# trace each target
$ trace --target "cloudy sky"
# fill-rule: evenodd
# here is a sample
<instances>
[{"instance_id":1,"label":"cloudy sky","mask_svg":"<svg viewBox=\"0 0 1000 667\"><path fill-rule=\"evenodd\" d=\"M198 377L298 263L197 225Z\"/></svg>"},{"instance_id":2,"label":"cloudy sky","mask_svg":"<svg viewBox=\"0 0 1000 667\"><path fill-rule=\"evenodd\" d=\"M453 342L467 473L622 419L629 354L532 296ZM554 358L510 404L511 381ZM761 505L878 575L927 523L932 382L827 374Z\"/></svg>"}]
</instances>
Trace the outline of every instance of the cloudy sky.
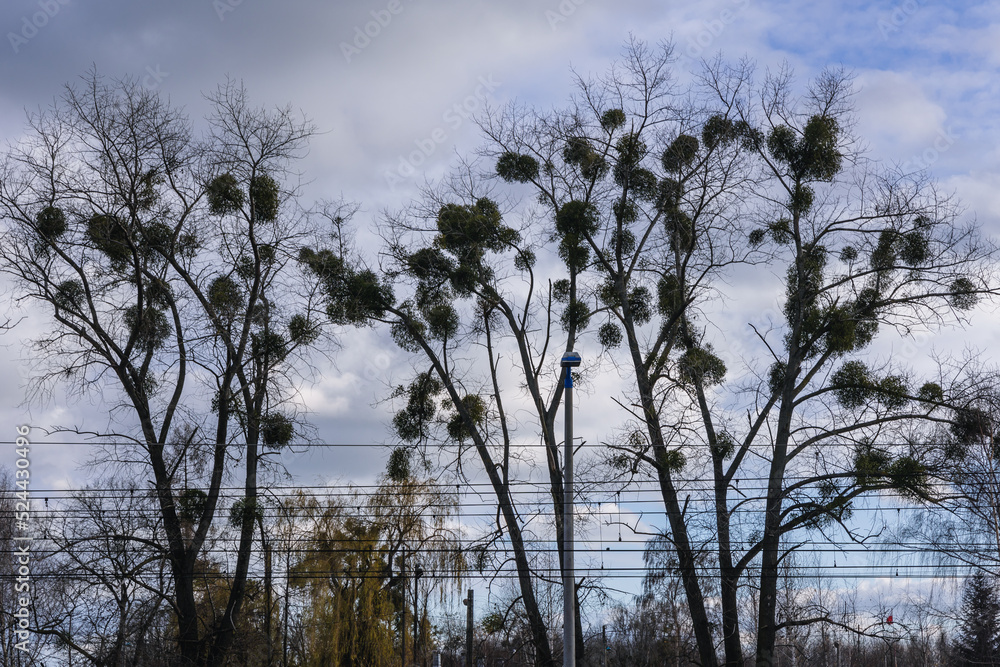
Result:
<instances>
[{"instance_id":1,"label":"cloudy sky","mask_svg":"<svg viewBox=\"0 0 1000 667\"><path fill-rule=\"evenodd\" d=\"M302 166L308 180L303 203L342 196L362 205L356 222L364 229L385 209L404 204L421 181L439 178L479 141L470 116L484 105L516 101L543 107L562 105L573 91L572 72L601 73L615 57L630 34L647 41L673 40L680 72L689 72L718 52L733 60L748 56L762 69L788 63L803 82L828 66L844 65L857 75L859 128L874 157L926 168L961 199L992 235L1000 232L1000 76L1000 3L916 0L820 3L767 0L715 0L667 3L638 0L504 0L377 0L351 1L177 0L170 2L51 0L5 0L0 6L0 136L14 142L24 129L24 110L47 105L92 65L105 76L134 76L200 119L207 106L202 95L229 77L244 81L253 101L268 105L293 104L317 124L319 131ZM395 368L406 368L406 360L388 341L366 332L344 334L344 353L307 394L321 441L352 444L388 441L384 408L375 406ZM12 434L14 424L101 424L100 399L23 403L25 383L32 373L23 344L45 321L30 317L13 333L0 338L0 415ZM308 453L290 464L303 477L369 480L382 469L383 459L355 448ZM48 487L69 484L74 462L85 458L84 450L53 447L37 452L32 475ZM987 326L961 335L985 347L997 339ZM583 413L577 431L596 430L600 419Z\"/></svg>"}]
</instances>

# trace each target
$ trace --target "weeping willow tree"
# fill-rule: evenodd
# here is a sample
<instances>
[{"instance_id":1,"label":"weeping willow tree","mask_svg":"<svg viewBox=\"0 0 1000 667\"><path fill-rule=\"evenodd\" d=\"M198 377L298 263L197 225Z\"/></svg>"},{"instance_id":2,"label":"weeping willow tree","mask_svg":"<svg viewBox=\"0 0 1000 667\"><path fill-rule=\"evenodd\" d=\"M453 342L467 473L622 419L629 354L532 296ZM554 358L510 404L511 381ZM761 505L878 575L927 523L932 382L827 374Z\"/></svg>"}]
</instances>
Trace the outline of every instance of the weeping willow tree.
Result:
<instances>
[{"instance_id":1,"label":"weeping willow tree","mask_svg":"<svg viewBox=\"0 0 1000 667\"><path fill-rule=\"evenodd\" d=\"M396 457L378 488L368 494L358 490L345 499L322 501L301 494L297 500L296 520L307 530L302 537L305 555L293 568L290 584L306 590L307 604L303 616L305 665L359 667L399 664L405 634L408 656L415 656L422 640L426 655L430 633L426 604L422 611L414 594L414 573L419 566L424 583L424 599L436 591L443 597L448 589L460 590L465 563L449 521L455 507L455 498L442 490L434 480L417 480ZM413 634L415 616L417 632Z\"/></svg>"}]
</instances>

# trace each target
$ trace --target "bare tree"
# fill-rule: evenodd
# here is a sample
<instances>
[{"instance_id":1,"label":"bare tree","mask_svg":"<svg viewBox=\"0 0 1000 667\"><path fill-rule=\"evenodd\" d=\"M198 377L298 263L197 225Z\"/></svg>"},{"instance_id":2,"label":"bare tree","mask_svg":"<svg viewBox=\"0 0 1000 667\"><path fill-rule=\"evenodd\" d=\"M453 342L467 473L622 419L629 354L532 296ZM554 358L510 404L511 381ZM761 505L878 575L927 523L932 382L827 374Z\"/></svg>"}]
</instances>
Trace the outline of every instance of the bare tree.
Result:
<instances>
[{"instance_id":1,"label":"bare tree","mask_svg":"<svg viewBox=\"0 0 1000 667\"><path fill-rule=\"evenodd\" d=\"M508 544L519 584L520 598L527 620L538 665L554 664L548 626L537 600L535 573L524 527L538 514L536 502L523 502L515 495L519 484L533 473L516 446L520 437L538 438L544 448L547 499L554 511L558 566L562 570L564 547L562 523L563 481L554 423L562 394L557 357L573 348L582 320L575 309L563 307L576 299L575 283L584 249L577 243L557 266L536 267L536 251L546 245L549 233L526 220L516 229L505 222L501 205L490 198L489 187L481 187L473 165L467 165L440 191L427 191L423 199L401 214L390 215L384 226L383 275L353 265L337 238L329 247L302 254L334 304L348 304L349 295L358 295L353 304L331 307L327 313L338 322L380 322L388 325L396 342L419 359L413 380L396 391L407 403L392 422L407 451L418 451L419 461L439 465L464 479L471 459L477 463L472 470L487 477L498 507L495 526L478 545L479 567L488 562L498 543ZM577 613L576 644L582 661L583 629ZM505 380L510 368L516 374L517 387ZM554 270L557 280L545 280Z\"/></svg>"},{"instance_id":2,"label":"bare tree","mask_svg":"<svg viewBox=\"0 0 1000 667\"><path fill-rule=\"evenodd\" d=\"M168 103L133 80L107 82L92 72L47 110L29 115L28 137L4 155L0 167L0 215L6 223L0 241L0 269L13 279L15 298L36 304L51 321L49 332L34 342L42 372L35 380L36 398L61 382L83 393L99 393L110 406L108 427L88 427L86 433L108 443L121 462L139 462L150 479L173 581L172 609L177 618L179 650L185 665L222 665L244 600L253 542L261 449L288 445L295 432L293 381L306 366L295 351L314 341L321 330L307 286L299 282L294 256L307 229L288 181L290 164L301 155L313 127L287 109L262 110L251 106L244 88L230 81L209 97L214 109L205 141L194 141L188 121ZM231 585L223 611L201 628L195 595L196 568L219 513L220 491L227 474L238 475L243 489ZM193 456L204 456L204 474L185 483L184 472Z\"/></svg>"},{"instance_id":3,"label":"bare tree","mask_svg":"<svg viewBox=\"0 0 1000 667\"><path fill-rule=\"evenodd\" d=\"M502 180L530 185L547 210L561 253L582 252L580 296L570 301L569 317L604 316L596 335L633 386L621 402L631 432L614 445L623 455L614 460L626 472L651 470L658 481L703 666L716 664L716 634L710 626L705 594L708 581L718 582L722 611L721 636L727 665L743 665L740 592L755 578L757 665L773 665L778 634L784 629L832 619L826 613L795 619L779 618L778 594L782 560L800 544L802 532L844 531L850 540L862 538L847 521L852 504L863 495L891 489L919 499L931 494L930 474L946 457L933 426L953 421L962 393L949 376L921 382L899 363L878 361L866 351L879 333L886 339L959 323L981 297L996 295L996 250L922 174L905 174L866 158L852 134L850 77L839 71L826 71L797 99L791 75L783 70L755 85L751 67L709 63L695 91L679 91L670 74L671 49L632 41L605 78L579 81L580 94L568 111L547 115L512 107L483 119L490 155ZM774 292L775 313L755 325L735 326L720 308L749 283ZM740 489L741 478L764 478L761 491ZM726 347L741 369L734 379L722 356Z\"/></svg>"},{"instance_id":4,"label":"bare tree","mask_svg":"<svg viewBox=\"0 0 1000 667\"><path fill-rule=\"evenodd\" d=\"M50 636L80 657L99 667L149 664L151 652L162 652L163 647L149 641L150 631L161 622L171 591L167 566L167 552L157 540L161 532L157 523L158 515L151 492L110 478L75 493L50 519L46 530L48 551L45 555L49 567L59 575L49 580L48 593L55 598L39 619L39 633Z\"/></svg>"}]
</instances>

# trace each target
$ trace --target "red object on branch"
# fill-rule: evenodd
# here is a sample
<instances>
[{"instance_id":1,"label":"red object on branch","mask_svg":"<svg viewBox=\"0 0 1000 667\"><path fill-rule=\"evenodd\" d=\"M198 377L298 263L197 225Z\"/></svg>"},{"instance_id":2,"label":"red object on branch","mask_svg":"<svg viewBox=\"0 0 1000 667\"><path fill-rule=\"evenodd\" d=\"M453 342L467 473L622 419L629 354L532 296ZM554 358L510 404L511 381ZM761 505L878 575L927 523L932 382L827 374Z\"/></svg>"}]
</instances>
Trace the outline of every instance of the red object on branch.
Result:
<instances>
[{"instance_id":1,"label":"red object on branch","mask_svg":"<svg viewBox=\"0 0 1000 667\"><path fill-rule=\"evenodd\" d=\"M888 624L893 624L893 616L891 615L889 615L887 619Z\"/></svg>"}]
</instances>

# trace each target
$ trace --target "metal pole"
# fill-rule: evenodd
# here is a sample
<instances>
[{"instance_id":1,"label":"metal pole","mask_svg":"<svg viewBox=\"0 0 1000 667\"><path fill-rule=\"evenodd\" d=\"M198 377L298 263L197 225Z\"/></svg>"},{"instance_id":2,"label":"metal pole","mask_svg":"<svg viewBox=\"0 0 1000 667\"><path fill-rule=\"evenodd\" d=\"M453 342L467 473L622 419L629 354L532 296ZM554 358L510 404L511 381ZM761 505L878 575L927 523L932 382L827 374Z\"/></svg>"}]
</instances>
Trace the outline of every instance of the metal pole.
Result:
<instances>
[{"instance_id":1,"label":"metal pole","mask_svg":"<svg viewBox=\"0 0 1000 667\"><path fill-rule=\"evenodd\" d=\"M400 626L401 632L401 667L406 667L406 614L406 597L407 587L405 579L405 546L401 546L401 563L400 567L402 599L401 618Z\"/></svg>"},{"instance_id":2,"label":"metal pole","mask_svg":"<svg viewBox=\"0 0 1000 667\"><path fill-rule=\"evenodd\" d=\"M569 352L562 358L561 365L564 371L565 409L564 476L563 528L564 538L564 561L563 576L564 594L563 663L564 667L576 667L575 644L575 612L574 597L575 589L574 548L574 515L573 506L574 498L573 475L573 437L572 368L580 365L581 357L574 352Z\"/></svg>"},{"instance_id":3,"label":"metal pole","mask_svg":"<svg viewBox=\"0 0 1000 667\"><path fill-rule=\"evenodd\" d=\"M466 652L465 663L466 667L473 667L473 622L474 624L473 607L474 593L472 589L468 589L468 598L462 602L467 606Z\"/></svg>"}]
</instances>

